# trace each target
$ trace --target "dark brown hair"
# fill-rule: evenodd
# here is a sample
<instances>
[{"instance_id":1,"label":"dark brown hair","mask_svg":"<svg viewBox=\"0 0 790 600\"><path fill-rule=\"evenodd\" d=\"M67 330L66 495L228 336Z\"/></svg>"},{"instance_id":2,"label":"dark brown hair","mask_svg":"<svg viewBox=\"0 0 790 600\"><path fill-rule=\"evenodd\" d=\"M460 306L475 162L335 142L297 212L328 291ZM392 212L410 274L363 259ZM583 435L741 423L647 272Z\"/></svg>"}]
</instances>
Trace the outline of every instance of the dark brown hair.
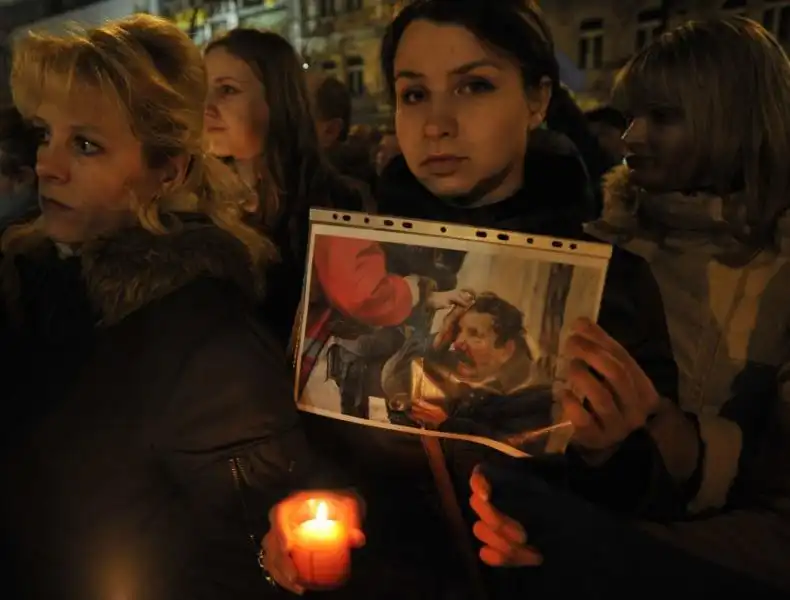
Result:
<instances>
[{"instance_id":1,"label":"dark brown hair","mask_svg":"<svg viewBox=\"0 0 790 600\"><path fill-rule=\"evenodd\" d=\"M713 190L724 198L725 217L730 223L736 237L758 248L772 244L778 219L790 206L790 60L778 42L758 23L742 17L691 22L664 34L634 56L618 74L613 91L613 103L627 114L659 108L679 109L683 111L695 150L695 184L713 184ZM733 195L733 182L738 183L744 194Z\"/></svg>"},{"instance_id":2,"label":"dark brown hair","mask_svg":"<svg viewBox=\"0 0 790 600\"><path fill-rule=\"evenodd\" d=\"M389 26L382 41L381 66L391 98L395 97L394 82L394 67L395 55L402 36L412 22L419 20L458 25L470 31L482 42L495 50L516 60L520 64L524 86L528 91L538 86L544 77L548 77L555 88L559 85L559 68L554 52L553 38L541 11L533 0L415 0L404 7Z\"/></svg>"}]
</instances>

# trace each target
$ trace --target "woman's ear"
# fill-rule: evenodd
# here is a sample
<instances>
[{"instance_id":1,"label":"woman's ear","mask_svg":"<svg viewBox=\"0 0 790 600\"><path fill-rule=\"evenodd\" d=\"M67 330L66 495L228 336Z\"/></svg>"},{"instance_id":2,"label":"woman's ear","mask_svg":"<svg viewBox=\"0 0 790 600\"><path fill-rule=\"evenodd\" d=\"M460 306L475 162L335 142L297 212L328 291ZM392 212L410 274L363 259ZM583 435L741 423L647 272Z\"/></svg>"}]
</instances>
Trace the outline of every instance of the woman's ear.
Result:
<instances>
[{"instance_id":1,"label":"woman's ear","mask_svg":"<svg viewBox=\"0 0 790 600\"><path fill-rule=\"evenodd\" d=\"M549 104L551 100L553 83L550 78L543 76L537 86L530 91L528 95L528 102L531 113L530 121L529 125L531 130L539 128L545 120Z\"/></svg>"},{"instance_id":2,"label":"woman's ear","mask_svg":"<svg viewBox=\"0 0 790 600\"><path fill-rule=\"evenodd\" d=\"M161 173L161 177L160 181L163 187L170 187L176 184L183 182L186 177L189 166L192 157L185 154L179 154L179 155L169 158Z\"/></svg>"}]
</instances>

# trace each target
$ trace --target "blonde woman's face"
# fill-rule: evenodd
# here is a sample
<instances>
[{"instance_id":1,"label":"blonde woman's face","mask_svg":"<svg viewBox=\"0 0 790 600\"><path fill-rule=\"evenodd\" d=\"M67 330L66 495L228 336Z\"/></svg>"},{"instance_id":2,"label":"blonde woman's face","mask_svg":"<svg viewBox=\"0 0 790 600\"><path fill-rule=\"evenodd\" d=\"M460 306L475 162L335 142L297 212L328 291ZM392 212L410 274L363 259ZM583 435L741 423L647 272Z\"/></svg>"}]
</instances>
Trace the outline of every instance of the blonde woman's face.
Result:
<instances>
[{"instance_id":1,"label":"blonde woman's face","mask_svg":"<svg viewBox=\"0 0 790 600\"><path fill-rule=\"evenodd\" d=\"M695 182L694 172L696 164L695 152L685 115L681 109L669 107L665 108L654 107L648 110L638 111L632 118L623 138L626 151L626 162L630 170L632 182L647 190L659 193L692 189L696 184L708 182Z\"/></svg>"},{"instance_id":2,"label":"blonde woman's face","mask_svg":"<svg viewBox=\"0 0 790 600\"><path fill-rule=\"evenodd\" d=\"M40 144L38 149L36 170L39 180L40 201L46 234L54 241L69 244L78 244L111 232L128 223L133 223L135 198L142 200L153 195L161 185L161 179L144 165L141 144L133 134L128 123L116 106L96 92L90 101L81 96L79 106L65 106L45 101L37 109L33 122L40 130Z\"/></svg>"},{"instance_id":3,"label":"blonde woman's face","mask_svg":"<svg viewBox=\"0 0 790 600\"><path fill-rule=\"evenodd\" d=\"M248 64L230 53L224 48L220 46L211 50L205 57L209 88L205 112L204 132L209 152L220 157L231 157L237 160L249 160L260 156L263 151L265 133L268 121L268 107L265 99L263 85Z\"/></svg>"}]
</instances>

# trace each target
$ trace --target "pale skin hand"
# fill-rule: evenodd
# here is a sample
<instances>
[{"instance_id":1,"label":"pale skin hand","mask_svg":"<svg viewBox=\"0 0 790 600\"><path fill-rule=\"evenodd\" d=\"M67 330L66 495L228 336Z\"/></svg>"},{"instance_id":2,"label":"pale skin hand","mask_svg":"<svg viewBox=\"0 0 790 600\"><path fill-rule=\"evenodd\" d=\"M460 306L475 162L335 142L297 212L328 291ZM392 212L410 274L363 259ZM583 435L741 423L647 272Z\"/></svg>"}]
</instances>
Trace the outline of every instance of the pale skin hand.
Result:
<instances>
[{"instance_id":1,"label":"pale skin hand","mask_svg":"<svg viewBox=\"0 0 790 600\"><path fill-rule=\"evenodd\" d=\"M539 551L528 544L527 534L522 525L500 512L490 503L491 487L484 475L476 468L471 476L470 485L472 492L470 506L480 519L473 525L473 535L484 544L479 554L483 562L494 567L512 567L539 566L544 560Z\"/></svg>"},{"instance_id":2,"label":"pale skin hand","mask_svg":"<svg viewBox=\"0 0 790 600\"><path fill-rule=\"evenodd\" d=\"M359 548L365 545L365 535L361 528L362 505L359 499L351 493L315 490L296 493L277 504L269 513L270 529L262 541L262 549L264 553L263 566L272 578L282 587L295 594L302 595L306 589L300 584L298 573L290 555L293 542L290 533L293 529L295 516L306 502L317 497L327 500L344 516L344 520L349 524L349 539L351 548Z\"/></svg>"},{"instance_id":3,"label":"pale skin hand","mask_svg":"<svg viewBox=\"0 0 790 600\"><path fill-rule=\"evenodd\" d=\"M619 444L634 431L645 426L649 417L658 411L660 399L653 383L625 348L613 339L599 326L586 319L581 319L573 325L572 332L564 345L564 355L572 361L569 368L567 388L558 392L564 417L575 426L574 443L588 451L591 462L603 462L611 456ZM592 368L599 377L591 373Z\"/></svg>"},{"instance_id":4,"label":"pale skin hand","mask_svg":"<svg viewBox=\"0 0 790 600\"><path fill-rule=\"evenodd\" d=\"M573 325L573 333L565 343L565 355L573 360L568 377L569 389L560 392L564 416L575 426L574 443L587 451L583 456L592 464L600 465L613 455L622 441L635 430L645 426L655 442L671 476L680 483L688 480L696 466L699 448L696 429L690 420L676 404L659 396L651 380L625 349L597 325L583 318ZM603 382L591 374L587 367L592 367L603 378ZM583 398L588 400L589 407L584 407Z\"/></svg>"}]
</instances>

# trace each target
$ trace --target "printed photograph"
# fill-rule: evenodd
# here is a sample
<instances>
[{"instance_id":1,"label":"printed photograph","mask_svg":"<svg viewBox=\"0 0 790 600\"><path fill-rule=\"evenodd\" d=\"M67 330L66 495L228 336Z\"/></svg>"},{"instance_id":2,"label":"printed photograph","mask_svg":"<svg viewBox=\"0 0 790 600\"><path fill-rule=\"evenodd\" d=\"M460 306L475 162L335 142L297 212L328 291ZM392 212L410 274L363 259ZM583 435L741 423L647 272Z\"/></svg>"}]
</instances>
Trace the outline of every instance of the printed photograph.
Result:
<instances>
[{"instance_id":1,"label":"printed photograph","mask_svg":"<svg viewBox=\"0 0 790 600\"><path fill-rule=\"evenodd\" d=\"M371 425L453 437L463 436L517 455L543 453L559 423L553 391L564 374L558 353L570 323L580 316L596 319L608 260L604 257L473 240L454 239L441 235L441 224L435 224L438 236L314 222L299 343L297 404L303 410Z\"/></svg>"}]
</instances>

